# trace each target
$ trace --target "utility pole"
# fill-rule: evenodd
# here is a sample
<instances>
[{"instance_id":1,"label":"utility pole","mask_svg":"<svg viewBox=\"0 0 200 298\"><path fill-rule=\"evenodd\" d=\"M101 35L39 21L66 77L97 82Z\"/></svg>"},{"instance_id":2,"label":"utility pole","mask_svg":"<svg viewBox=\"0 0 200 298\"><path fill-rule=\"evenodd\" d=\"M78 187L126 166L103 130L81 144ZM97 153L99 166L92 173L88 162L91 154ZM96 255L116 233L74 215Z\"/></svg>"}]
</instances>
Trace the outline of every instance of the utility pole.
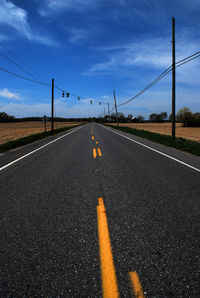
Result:
<instances>
[{"instance_id":1,"label":"utility pole","mask_svg":"<svg viewBox=\"0 0 200 298\"><path fill-rule=\"evenodd\" d=\"M108 120L110 126L110 109L109 100L108 102Z\"/></svg>"},{"instance_id":2,"label":"utility pole","mask_svg":"<svg viewBox=\"0 0 200 298\"><path fill-rule=\"evenodd\" d=\"M116 118L116 122L118 126L118 117L117 108L116 99L115 90L113 90L114 100L115 104Z\"/></svg>"},{"instance_id":3,"label":"utility pole","mask_svg":"<svg viewBox=\"0 0 200 298\"><path fill-rule=\"evenodd\" d=\"M104 122L106 122L105 119L105 114L106 116L105 110L105 106L104 108Z\"/></svg>"},{"instance_id":4,"label":"utility pole","mask_svg":"<svg viewBox=\"0 0 200 298\"><path fill-rule=\"evenodd\" d=\"M53 133L54 127L54 78L52 78L52 108L51 113L52 111L51 116L51 130Z\"/></svg>"},{"instance_id":5,"label":"utility pole","mask_svg":"<svg viewBox=\"0 0 200 298\"><path fill-rule=\"evenodd\" d=\"M176 118L175 111L175 19L176 18L172 17L172 139L175 140L176 134L176 121L175 116Z\"/></svg>"}]
</instances>

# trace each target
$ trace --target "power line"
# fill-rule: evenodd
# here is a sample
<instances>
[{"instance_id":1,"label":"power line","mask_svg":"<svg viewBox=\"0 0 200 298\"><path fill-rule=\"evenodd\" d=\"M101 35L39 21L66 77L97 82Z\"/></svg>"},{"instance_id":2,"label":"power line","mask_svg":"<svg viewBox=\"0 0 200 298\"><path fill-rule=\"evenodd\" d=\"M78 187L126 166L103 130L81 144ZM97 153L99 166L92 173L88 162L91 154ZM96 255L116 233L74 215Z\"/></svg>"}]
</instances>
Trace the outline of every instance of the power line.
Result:
<instances>
[{"instance_id":1,"label":"power line","mask_svg":"<svg viewBox=\"0 0 200 298\"><path fill-rule=\"evenodd\" d=\"M146 87L140 92L137 94L132 98L123 103L118 105L118 106L122 106L128 103L133 100L137 97L144 93L146 91L150 88L152 87L159 81L169 73L172 69L172 65L171 65L162 73L153 81ZM194 54L187 57L177 62L176 63L177 66L175 67L178 67L195 59L199 57L200 56L200 51L199 51L195 53ZM79 96L70 92L69 92L72 96L88 100L89 103L90 99ZM97 101L93 99L91 100L94 102L100 104L106 104L108 103L101 100L102 101ZM65 90L57 86L55 86L55 88L61 91L67 92ZM111 109L111 113L114 109L114 105L113 108ZM198 53L199 55L197 55ZM192 57L194 58L191 58ZM189 59L190 58L192 59ZM183 62L184 61L186 62ZM182 62L184 63L181 63ZM179 64L180 63L182 64ZM178 64L180 65L177 65Z\"/></svg>"},{"instance_id":2,"label":"power line","mask_svg":"<svg viewBox=\"0 0 200 298\"><path fill-rule=\"evenodd\" d=\"M181 66L199 57L200 57L200 54L182 63L176 66L177 67ZM182 61L185 60L184 58ZM180 60L179 62L180 63ZM178 62L177 62L177 63L178 63Z\"/></svg>"},{"instance_id":3,"label":"power line","mask_svg":"<svg viewBox=\"0 0 200 298\"><path fill-rule=\"evenodd\" d=\"M40 80L40 78L42 78L41 76L36 73L34 75L34 72L31 67L24 62L23 61L21 58L12 51L5 45L1 42L0 41L0 45L5 48L8 52L21 62L28 70L29 68L29 70L32 74L33 77Z\"/></svg>"},{"instance_id":4,"label":"power line","mask_svg":"<svg viewBox=\"0 0 200 298\"><path fill-rule=\"evenodd\" d=\"M124 102L125 103L118 104L118 106L122 106L130 102L142 94L154 85L159 81L171 71L172 67L173 66L170 66L153 81L141 91L140 92L130 99Z\"/></svg>"},{"instance_id":5,"label":"power line","mask_svg":"<svg viewBox=\"0 0 200 298\"><path fill-rule=\"evenodd\" d=\"M70 95L75 97L79 99L79 100L82 99L87 100L88 102L92 100L92 103L100 104L104 104L107 105L108 103L101 100L102 101L98 101L92 98L91 100L90 97L83 97L73 93L72 94L69 90L69 92L64 89L60 87L55 85L55 87L56 89L61 91L65 93L69 93Z\"/></svg>"},{"instance_id":6,"label":"power line","mask_svg":"<svg viewBox=\"0 0 200 298\"><path fill-rule=\"evenodd\" d=\"M200 51L197 52L183 59L178 61L178 62L175 63L178 64L194 56L198 54L200 54ZM192 58L192 60L193 60L193 59ZM190 59L190 61L191 61L191 60ZM188 60L188 62L189 62L189 61Z\"/></svg>"},{"instance_id":7,"label":"power line","mask_svg":"<svg viewBox=\"0 0 200 298\"><path fill-rule=\"evenodd\" d=\"M31 76L36 79L39 79L31 73L29 72L18 64L18 63L15 62L10 58L6 55L0 52L1 57L2 56L10 62L15 65L20 69L26 73L27 74Z\"/></svg>"},{"instance_id":8,"label":"power line","mask_svg":"<svg viewBox=\"0 0 200 298\"><path fill-rule=\"evenodd\" d=\"M122 106L130 102L142 94L150 88L152 87L159 81L169 73L172 69L172 65L171 65L158 77L153 81L146 87L140 92L130 99L126 101L125 102L118 105L118 106ZM199 57L200 57L200 51L197 52L177 62L176 63L176 67L178 67L183 65ZM111 113L114 109L114 106L111 111ZM192 59L189 59L190 58Z\"/></svg>"},{"instance_id":9,"label":"power line","mask_svg":"<svg viewBox=\"0 0 200 298\"><path fill-rule=\"evenodd\" d=\"M34 83L41 84L42 85L51 86L51 84L49 84L42 82L30 79L31 78L27 78L23 76L12 72L0 67L0 70L8 73L17 77L21 78L25 80L30 81Z\"/></svg>"},{"instance_id":10,"label":"power line","mask_svg":"<svg viewBox=\"0 0 200 298\"><path fill-rule=\"evenodd\" d=\"M8 73L19 78L32 82L38 84L47 86L51 86L51 84L42 82L40 81L33 80L24 76L18 74L10 71L4 68L0 67L0 70L4 72ZM63 91L67 93L69 93L65 91L65 90L57 86L54 87L61 91ZM80 96L70 93L70 94L79 98L80 98Z\"/></svg>"}]
</instances>

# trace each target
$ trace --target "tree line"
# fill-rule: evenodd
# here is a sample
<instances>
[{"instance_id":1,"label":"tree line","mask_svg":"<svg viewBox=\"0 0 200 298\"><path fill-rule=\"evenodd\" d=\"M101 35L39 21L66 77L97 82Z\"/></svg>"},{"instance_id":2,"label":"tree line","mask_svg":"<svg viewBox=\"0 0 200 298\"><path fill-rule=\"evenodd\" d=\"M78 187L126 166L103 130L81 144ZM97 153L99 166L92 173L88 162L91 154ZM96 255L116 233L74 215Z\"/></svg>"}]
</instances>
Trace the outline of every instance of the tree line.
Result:
<instances>
[{"instance_id":1,"label":"tree line","mask_svg":"<svg viewBox=\"0 0 200 298\"><path fill-rule=\"evenodd\" d=\"M116 122L118 116L119 123L136 123L149 122L156 123L171 122L172 118L172 114L168 116L167 112L153 113L149 115L149 120L145 120L143 116L139 115L135 118L131 113L126 116L122 112L118 112L117 117L115 113L113 113L110 115L105 115L105 117L96 117L74 118L69 118L55 117L53 121L60 122L89 122L93 121L100 122ZM176 117L176 122L181 122L186 127L200 127L200 112L193 113L188 107L183 107L177 112ZM4 112L0 112L0 122L12 122L35 121L42 121L44 117L33 117L17 118ZM51 122L51 116L46 120Z\"/></svg>"},{"instance_id":2,"label":"tree line","mask_svg":"<svg viewBox=\"0 0 200 298\"><path fill-rule=\"evenodd\" d=\"M176 122L184 123L183 124L183 126L188 127L199 127L200 125L200 114L199 112L193 113L192 112L189 108L185 107L184 107L180 109L179 110L176 115ZM152 122L162 123L163 122L168 119L170 123L172 119L172 115L170 113L169 118L166 112L162 112L159 114L154 113L149 116L149 120Z\"/></svg>"}]
</instances>

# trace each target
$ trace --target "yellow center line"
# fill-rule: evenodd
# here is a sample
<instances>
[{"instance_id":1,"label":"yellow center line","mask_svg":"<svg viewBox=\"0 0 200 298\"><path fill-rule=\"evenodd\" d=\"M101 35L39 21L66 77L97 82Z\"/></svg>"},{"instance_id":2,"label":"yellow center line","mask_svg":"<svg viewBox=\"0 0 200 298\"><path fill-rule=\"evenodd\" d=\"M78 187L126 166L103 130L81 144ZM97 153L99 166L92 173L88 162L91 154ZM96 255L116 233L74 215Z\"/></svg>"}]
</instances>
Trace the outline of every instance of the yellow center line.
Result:
<instances>
[{"instance_id":1,"label":"yellow center line","mask_svg":"<svg viewBox=\"0 0 200 298\"><path fill-rule=\"evenodd\" d=\"M98 140L97 142L96 140L96 144L99 144Z\"/></svg>"},{"instance_id":2,"label":"yellow center line","mask_svg":"<svg viewBox=\"0 0 200 298\"><path fill-rule=\"evenodd\" d=\"M110 240L108 227L105 207L104 205L103 198L99 198L99 204L97 207L98 230L99 240L100 263L101 265L101 277L102 283L103 297L106 298L117 298L119 297L119 293L117 284L117 280L115 270L113 258L112 253L111 243Z\"/></svg>"},{"instance_id":3,"label":"yellow center line","mask_svg":"<svg viewBox=\"0 0 200 298\"><path fill-rule=\"evenodd\" d=\"M143 298L145 297L143 292L142 287L140 283L139 278L137 272L129 272L130 280L131 278L132 285L134 292L136 298Z\"/></svg>"},{"instance_id":4,"label":"yellow center line","mask_svg":"<svg viewBox=\"0 0 200 298\"><path fill-rule=\"evenodd\" d=\"M97 155L96 148L93 148L93 156L95 159Z\"/></svg>"},{"instance_id":5,"label":"yellow center line","mask_svg":"<svg viewBox=\"0 0 200 298\"><path fill-rule=\"evenodd\" d=\"M94 136L92 136L92 140L94 140Z\"/></svg>"},{"instance_id":6,"label":"yellow center line","mask_svg":"<svg viewBox=\"0 0 200 298\"><path fill-rule=\"evenodd\" d=\"M97 149L99 156L103 156L102 155L100 148L97 148Z\"/></svg>"}]
</instances>

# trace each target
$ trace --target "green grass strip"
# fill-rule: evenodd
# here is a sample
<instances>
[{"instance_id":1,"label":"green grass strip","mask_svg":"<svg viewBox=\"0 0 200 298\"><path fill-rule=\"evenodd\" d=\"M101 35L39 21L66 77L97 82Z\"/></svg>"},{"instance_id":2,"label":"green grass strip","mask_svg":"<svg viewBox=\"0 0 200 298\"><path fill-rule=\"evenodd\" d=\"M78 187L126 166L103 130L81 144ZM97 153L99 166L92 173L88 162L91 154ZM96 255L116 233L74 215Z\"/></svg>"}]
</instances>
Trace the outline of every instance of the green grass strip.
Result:
<instances>
[{"instance_id":1,"label":"green grass strip","mask_svg":"<svg viewBox=\"0 0 200 298\"><path fill-rule=\"evenodd\" d=\"M200 143L182 138L176 138L174 141L171 136L152 132L144 130L141 130L123 126L123 127L118 126L110 125L112 128L131 134L147 139L151 141L155 142L171 147L184 151L188 152L195 155L200 156Z\"/></svg>"},{"instance_id":2,"label":"green grass strip","mask_svg":"<svg viewBox=\"0 0 200 298\"><path fill-rule=\"evenodd\" d=\"M1 145L0 146L0 153L6 152L6 151L20 147L38 140L40 140L52 135L57 134L82 125L81 123L80 125L64 127L59 129L55 129L53 132L49 131L40 133L34 134L21 138L11 141L5 143Z\"/></svg>"}]
</instances>

